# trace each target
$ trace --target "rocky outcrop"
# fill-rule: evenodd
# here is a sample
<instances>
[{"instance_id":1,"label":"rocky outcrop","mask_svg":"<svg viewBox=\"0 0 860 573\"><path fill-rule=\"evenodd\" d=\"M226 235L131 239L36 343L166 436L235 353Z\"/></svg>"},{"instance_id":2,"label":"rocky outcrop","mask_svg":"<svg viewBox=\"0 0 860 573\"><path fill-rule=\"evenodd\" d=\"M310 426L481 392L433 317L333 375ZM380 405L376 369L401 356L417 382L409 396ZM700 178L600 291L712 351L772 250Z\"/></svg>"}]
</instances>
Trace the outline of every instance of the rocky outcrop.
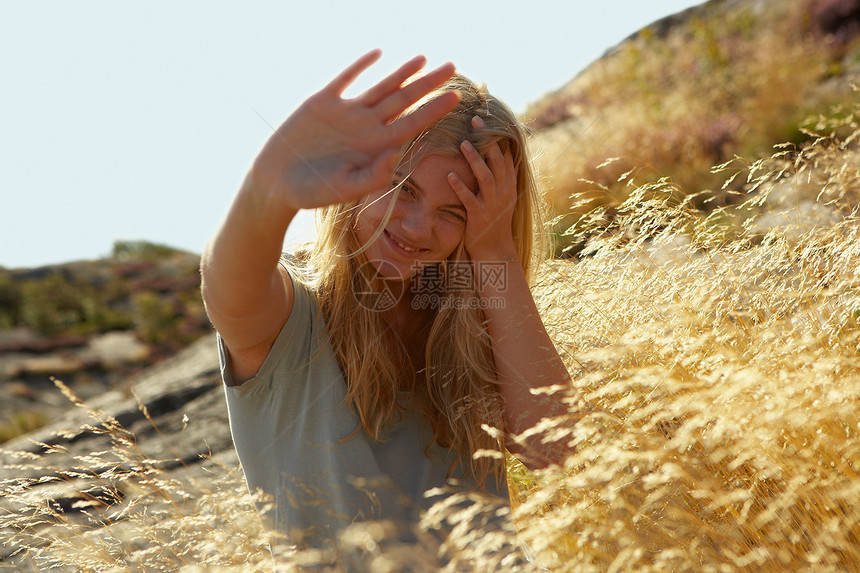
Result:
<instances>
[{"instance_id":1,"label":"rocky outcrop","mask_svg":"<svg viewBox=\"0 0 860 573\"><path fill-rule=\"evenodd\" d=\"M211 331L199 294L199 256L167 247L142 243L117 242L110 257L93 261L79 261L30 269L0 269L0 443L50 422L63 414L70 404L54 388L51 377L58 377L84 399L89 400L116 388L127 388L130 379L147 367L177 352Z\"/></svg>"},{"instance_id":2,"label":"rocky outcrop","mask_svg":"<svg viewBox=\"0 0 860 573\"><path fill-rule=\"evenodd\" d=\"M181 473L185 478L212 479L206 470L221 471L222 465L235 468L238 462L233 449L220 379L214 334L201 339L182 352L135 376L125 387L108 391L74 407L48 425L4 444L0 450L0 491L14 496L0 498L0 514L11 511L28 499L50 504L67 514L78 512L94 504L121 505L132 493L122 475L143 463L151 464L168 476ZM9 546L0 549L0 567L16 562L12 554L16 548ZM98 451L103 455L95 462L91 461ZM123 459L122 450L132 453ZM117 448L118 439L124 446Z\"/></svg>"}]
</instances>

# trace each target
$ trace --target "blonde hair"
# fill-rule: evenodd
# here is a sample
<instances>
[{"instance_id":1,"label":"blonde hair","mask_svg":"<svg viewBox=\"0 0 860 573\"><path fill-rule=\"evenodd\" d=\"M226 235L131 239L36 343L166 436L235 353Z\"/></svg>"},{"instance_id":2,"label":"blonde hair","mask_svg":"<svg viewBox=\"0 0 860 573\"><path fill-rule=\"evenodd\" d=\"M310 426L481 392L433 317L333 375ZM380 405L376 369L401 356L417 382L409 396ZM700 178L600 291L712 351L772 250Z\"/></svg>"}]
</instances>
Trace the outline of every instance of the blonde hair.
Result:
<instances>
[{"instance_id":1,"label":"blonde hair","mask_svg":"<svg viewBox=\"0 0 860 573\"><path fill-rule=\"evenodd\" d=\"M327 331L348 386L347 400L357 414L364 430L374 439L382 439L385 428L399 420L405 407L400 401L403 377L402 365L411 363L406 349L376 309L374 296L385 288L364 255L354 231L354 222L362 202L329 206L319 212L317 242L308 255L307 266L313 274L298 272L297 277L317 292ZM434 442L459 452L464 477L473 477L481 489L490 473L502 480L504 475L504 456L473 456L480 450L504 451L502 441L484 429L484 425L504 430L503 408L490 341L483 314L475 300L478 296L473 273L471 289L445 293L457 300L434 311L432 318L419 326L427 337L424 374L411 389L412 407L419 409L432 431L431 446ZM404 148L401 164L413 165L427 154L460 157L459 144L468 139L482 154L494 142L511 151L517 171L517 202L513 212L512 231L521 264L530 280L544 251L543 221L533 171L526 154L526 133L511 110L480 86L458 74L439 90L459 92L460 105ZM462 243L448 261L468 261ZM470 123L476 114L486 125L477 131ZM450 263L444 260L436 269L447 274Z\"/></svg>"}]
</instances>

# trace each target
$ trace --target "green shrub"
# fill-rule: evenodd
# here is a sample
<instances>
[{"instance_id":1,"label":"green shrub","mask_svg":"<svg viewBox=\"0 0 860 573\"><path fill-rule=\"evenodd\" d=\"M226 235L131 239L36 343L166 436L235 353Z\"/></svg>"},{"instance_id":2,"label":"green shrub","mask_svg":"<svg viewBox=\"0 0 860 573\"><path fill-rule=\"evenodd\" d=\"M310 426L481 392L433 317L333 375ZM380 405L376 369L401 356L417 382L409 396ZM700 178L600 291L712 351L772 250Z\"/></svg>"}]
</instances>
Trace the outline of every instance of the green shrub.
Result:
<instances>
[{"instance_id":1,"label":"green shrub","mask_svg":"<svg viewBox=\"0 0 860 573\"><path fill-rule=\"evenodd\" d=\"M87 289L66 279L63 274L53 273L42 279L24 282L21 287L22 296L21 313L21 323L39 333L51 336L71 331L77 326L85 322L87 313L84 302L93 295Z\"/></svg>"},{"instance_id":2,"label":"green shrub","mask_svg":"<svg viewBox=\"0 0 860 573\"><path fill-rule=\"evenodd\" d=\"M27 409L17 411L7 416L0 418L0 443L8 441L14 438L28 433L45 425L49 420L46 415L37 410Z\"/></svg>"},{"instance_id":3,"label":"green shrub","mask_svg":"<svg viewBox=\"0 0 860 573\"><path fill-rule=\"evenodd\" d=\"M135 259L150 260L157 260L166 258L180 252L179 250L169 246L143 241L116 240L114 243L112 251L112 258L123 261Z\"/></svg>"},{"instance_id":4,"label":"green shrub","mask_svg":"<svg viewBox=\"0 0 860 573\"><path fill-rule=\"evenodd\" d=\"M181 323L182 316L173 301L151 292L145 292L134 295L134 318L135 328L139 336L145 341L152 344L162 344L176 341L179 337L179 327Z\"/></svg>"},{"instance_id":5,"label":"green shrub","mask_svg":"<svg viewBox=\"0 0 860 573\"><path fill-rule=\"evenodd\" d=\"M0 328L10 328L18 325L20 320L22 299L22 295L20 287L9 275L4 275L0 277Z\"/></svg>"}]
</instances>

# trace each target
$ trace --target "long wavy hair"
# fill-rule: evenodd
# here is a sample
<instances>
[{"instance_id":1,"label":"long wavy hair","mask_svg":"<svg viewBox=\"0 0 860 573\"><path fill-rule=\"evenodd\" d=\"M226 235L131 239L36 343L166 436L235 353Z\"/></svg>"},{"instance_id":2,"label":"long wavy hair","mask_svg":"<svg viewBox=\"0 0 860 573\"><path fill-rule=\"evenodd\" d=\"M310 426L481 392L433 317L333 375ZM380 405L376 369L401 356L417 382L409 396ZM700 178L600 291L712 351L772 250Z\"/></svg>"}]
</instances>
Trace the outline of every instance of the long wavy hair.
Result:
<instances>
[{"instance_id":1,"label":"long wavy hair","mask_svg":"<svg viewBox=\"0 0 860 573\"><path fill-rule=\"evenodd\" d=\"M500 483L504 478L503 408L491 346L475 282L475 273L471 273L471 288L444 293L449 303L416 316L416 327L426 339L423 370L417 374L404 345L379 311L379 295L386 287L366 258L354 232L355 219L364 201L329 206L318 212L318 238L296 275L317 293L330 340L347 383L347 400L360 419L361 427L374 439L383 440L385 428L399 421L406 408L418 408L433 434L427 449L434 443L458 451L463 477L472 477L481 489L492 473ZM512 230L520 263L530 281L545 250L544 228L534 174L527 154L525 130L509 107L489 94L485 87L458 75L439 89L456 91L460 96L459 106L404 147L400 167L408 171L423 157L434 154L462 158L458 145L468 139L482 155L493 142L498 142L503 152L510 149L517 171L517 199L513 215ZM452 262L469 260L462 243L447 260L419 272L439 277L451 272ZM473 116L482 118L486 126L478 131L471 126ZM406 387L412 403L404 403L404 379L413 382ZM389 197L395 202L399 190L395 185ZM456 467L451 467L449 477L455 475ZM411 279L422 280L421 273Z\"/></svg>"}]
</instances>

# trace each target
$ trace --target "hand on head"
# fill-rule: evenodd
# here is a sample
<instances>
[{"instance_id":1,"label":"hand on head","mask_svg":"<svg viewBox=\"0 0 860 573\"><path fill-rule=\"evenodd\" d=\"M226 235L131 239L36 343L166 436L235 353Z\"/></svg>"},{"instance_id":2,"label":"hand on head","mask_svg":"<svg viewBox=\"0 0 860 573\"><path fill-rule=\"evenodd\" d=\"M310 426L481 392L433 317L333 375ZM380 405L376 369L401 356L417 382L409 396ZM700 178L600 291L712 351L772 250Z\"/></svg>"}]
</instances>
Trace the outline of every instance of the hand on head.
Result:
<instances>
[{"instance_id":1,"label":"hand on head","mask_svg":"<svg viewBox=\"0 0 860 573\"><path fill-rule=\"evenodd\" d=\"M467 221L464 238L464 245L472 260L506 260L516 255L512 232L512 218L517 199L517 172L511 152L507 150L503 153L497 142L492 143L486 151L485 159L469 141L464 141L460 146L461 151L475 176L478 183L478 193L473 193L455 172L448 173L448 181L467 211ZM472 120L472 125L477 131L486 127L483 120L476 116Z\"/></svg>"}]
</instances>

